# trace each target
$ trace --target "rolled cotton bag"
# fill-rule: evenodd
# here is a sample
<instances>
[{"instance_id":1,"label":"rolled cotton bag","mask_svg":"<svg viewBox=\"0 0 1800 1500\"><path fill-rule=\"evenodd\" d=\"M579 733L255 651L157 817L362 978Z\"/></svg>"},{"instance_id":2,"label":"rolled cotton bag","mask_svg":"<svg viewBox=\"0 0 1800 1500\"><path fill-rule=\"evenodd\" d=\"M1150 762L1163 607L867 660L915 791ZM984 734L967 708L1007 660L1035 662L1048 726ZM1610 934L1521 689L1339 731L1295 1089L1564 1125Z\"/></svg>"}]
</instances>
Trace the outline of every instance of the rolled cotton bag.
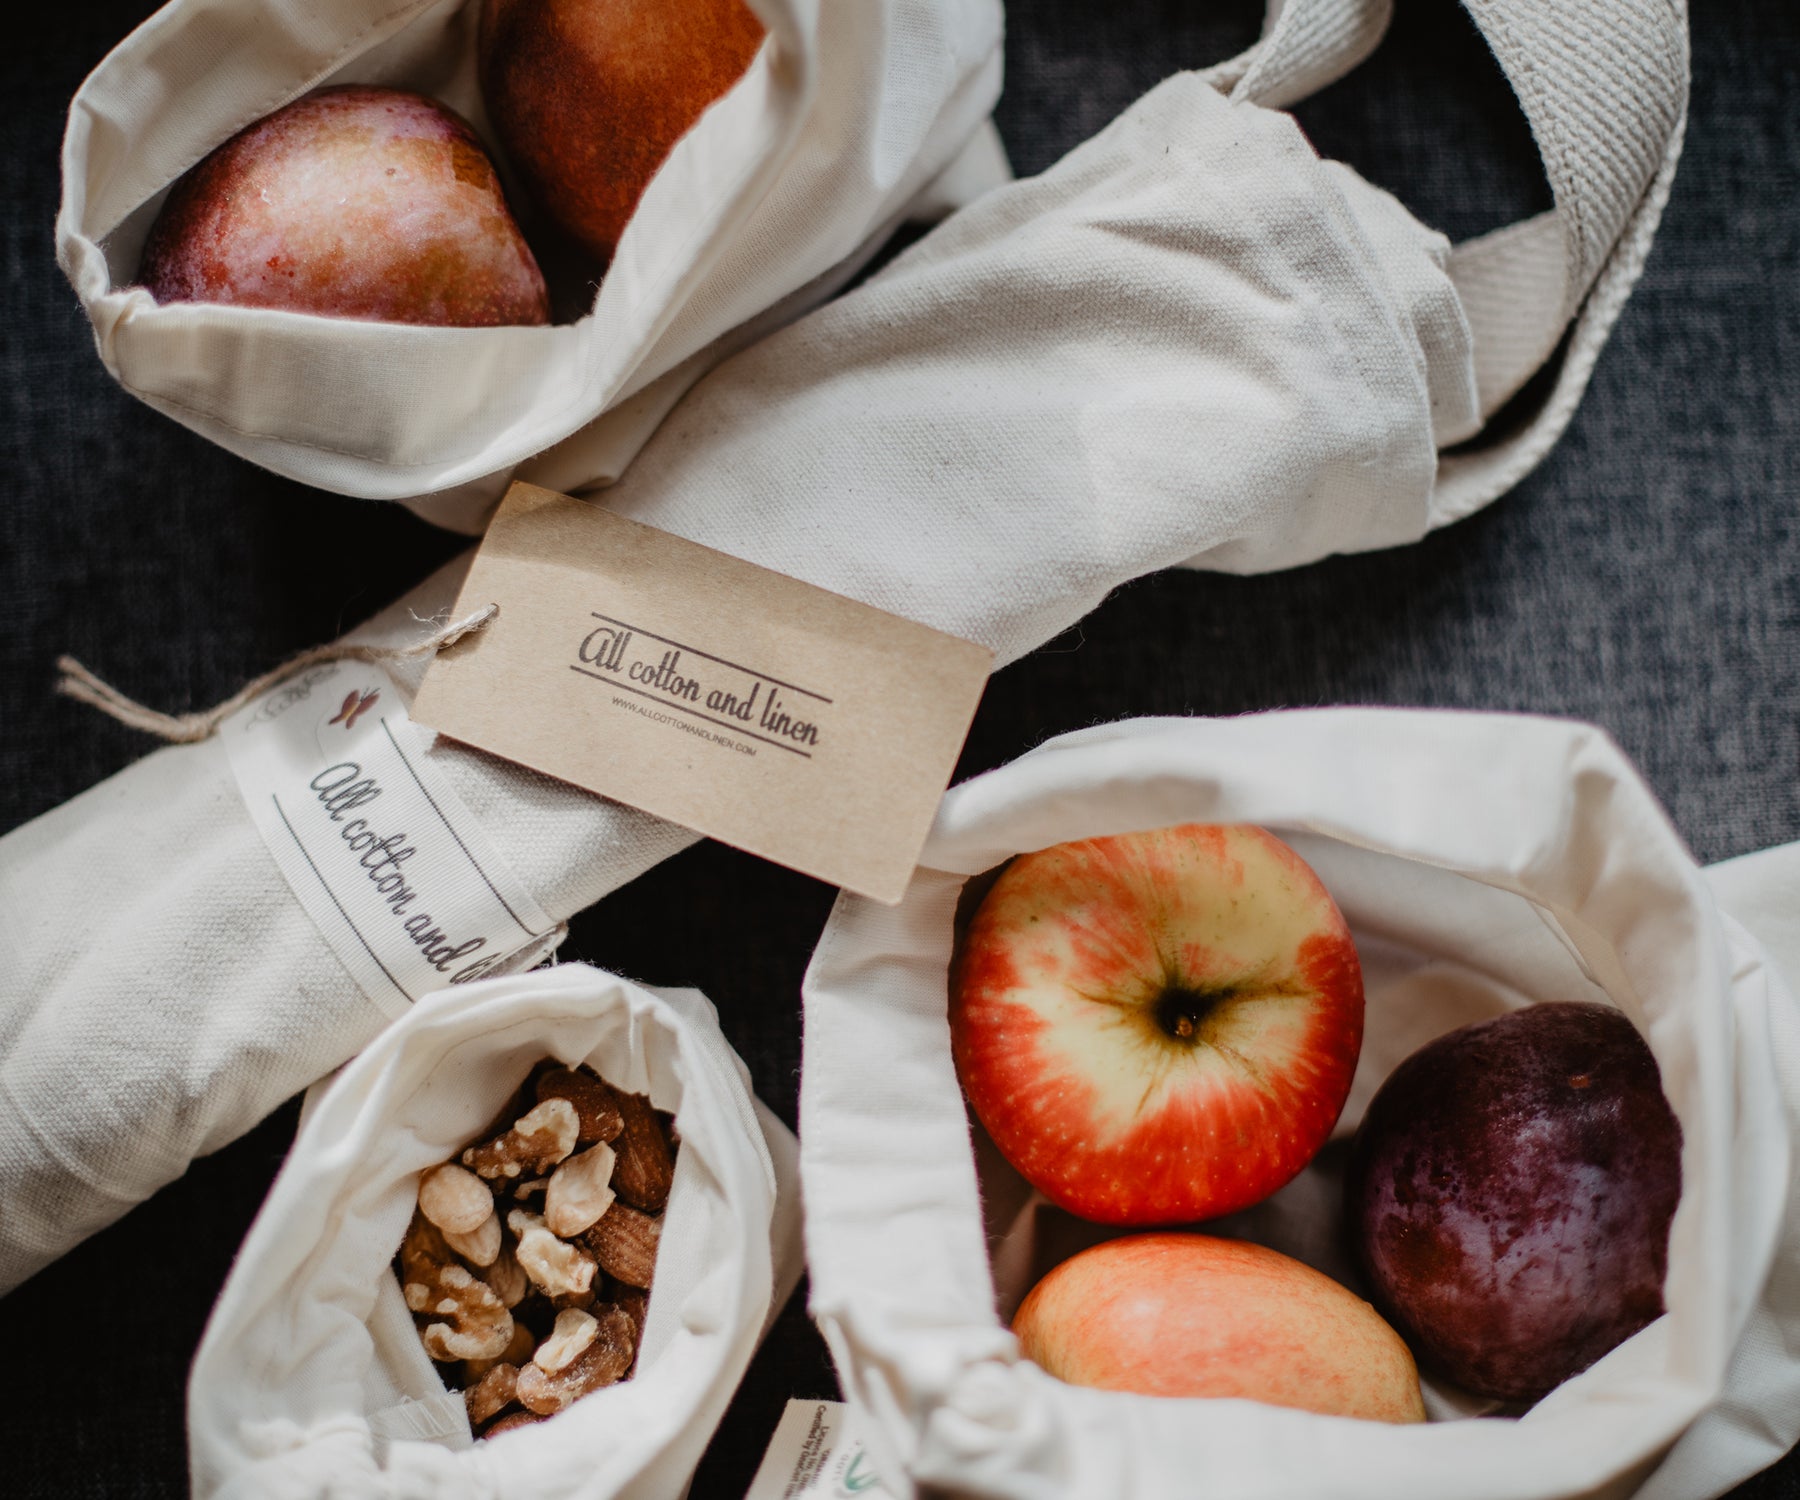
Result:
<instances>
[{"instance_id":1,"label":"rolled cotton bag","mask_svg":"<svg viewBox=\"0 0 1800 1500\"><path fill-rule=\"evenodd\" d=\"M813 1308L888 1481L897 1491L1019 1497L1056 1493L1134 1496L1315 1494L1503 1500L1617 1494L1700 1500L1723 1492L1778 1458L1799 1438L1800 1194L1795 1146L1800 1120L1800 954L1791 919L1800 845L1701 870L1623 754L1592 726L1517 716L1347 709L1266 714L1225 721L1142 720L1064 736L947 794L906 899L896 908L842 895L807 972L800 1130ZM1421 1044L1445 1031L1542 1001L1591 1001L1619 1009L1646 1038L1681 1130L1681 1194L1670 1232L1663 1315L1517 1417L1425 1380L1428 1423L1392 1426L1239 1400L1155 1399L1061 1383L1024 1359L1005 1321L1049 1262L1114 1232L1051 1209L991 1148L977 1146L954 1065L946 1009L950 963L969 885L1016 855L1060 843L1193 822L1265 826L1310 864L1348 922L1360 955L1366 1002L1361 1056L1335 1136L1352 1134L1381 1081ZM1205 1228L1259 1242L1343 1278L1341 1154L1328 1148L1275 1196Z\"/></svg>"},{"instance_id":2,"label":"rolled cotton bag","mask_svg":"<svg viewBox=\"0 0 1800 1500\"><path fill-rule=\"evenodd\" d=\"M1499 495L1542 457L1561 430L1643 260L1677 157L1687 88L1685 15L1661 0L1546 8L1510 0L1471 6L1535 128L1558 204L1551 214L1456 248L1346 166L1320 160L1291 116L1275 108L1340 72L1379 38L1387 7L1364 0L1292 0L1249 55L1204 74L1176 74L1044 174L983 195L848 295L739 353L694 388L601 503L624 515L988 645L1004 663L1058 633L1124 581L1176 563L1250 573L1413 540ZM1548 401L1500 440L1474 443L1487 419L1550 355L1569 329ZM521 476L572 493L592 487L581 471L550 457Z\"/></svg>"},{"instance_id":3,"label":"rolled cotton bag","mask_svg":"<svg viewBox=\"0 0 1800 1500\"><path fill-rule=\"evenodd\" d=\"M674 146L642 197L583 317L555 327L429 328L181 301L160 306L136 280L139 250L173 182L246 125L324 84L374 84L418 90L451 106L495 146L475 73L479 0L173 0L104 58L73 99L63 149L63 197L56 228L58 257L91 321L105 367L132 395L237 454L308 485L372 498L405 499L428 518L474 531L518 463L599 422L581 441L593 464L622 466L685 386L754 330L791 319L839 289L923 196L941 209L1007 171L986 118L999 91L1001 16L997 0L746 0L767 34L743 75Z\"/></svg>"},{"instance_id":4,"label":"rolled cotton bag","mask_svg":"<svg viewBox=\"0 0 1800 1500\"><path fill-rule=\"evenodd\" d=\"M8 1289L184 1172L190 1160L232 1141L286 1099L344 1062L410 1005L377 976L365 987L299 900L247 807L222 740L216 735L194 744L170 745L0 840L0 936L11 956L0 982L0 1289ZM541 946L517 936L519 962L543 956L557 923L692 841L685 831L446 740L416 747L423 774L440 776L494 856L540 905ZM452 603L464 564L455 562L349 637L350 644L400 646L427 634ZM389 663L395 691L408 694L426 664L422 658Z\"/></svg>"},{"instance_id":5,"label":"rolled cotton bag","mask_svg":"<svg viewBox=\"0 0 1800 1500\"><path fill-rule=\"evenodd\" d=\"M397 1496L678 1497L685 1488L761 1337L801 1275L794 1136L758 1101L708 1002L695 991L656 991L578 964L453 987L427 999L312 1096L295 1143L238 1256L200 1344L189 1383L188 1434L195 1496ZM452 1157L498 1113L535 1063L549 1056L570 1067L587 1063L612 1085L673 1113L679 1144L634 1373L581 1397L550 1419L475 1444L461 1391L448 1390L422 1345L391 1265L418 1200L420 1172Z\"/></svg>"}]
</instances>

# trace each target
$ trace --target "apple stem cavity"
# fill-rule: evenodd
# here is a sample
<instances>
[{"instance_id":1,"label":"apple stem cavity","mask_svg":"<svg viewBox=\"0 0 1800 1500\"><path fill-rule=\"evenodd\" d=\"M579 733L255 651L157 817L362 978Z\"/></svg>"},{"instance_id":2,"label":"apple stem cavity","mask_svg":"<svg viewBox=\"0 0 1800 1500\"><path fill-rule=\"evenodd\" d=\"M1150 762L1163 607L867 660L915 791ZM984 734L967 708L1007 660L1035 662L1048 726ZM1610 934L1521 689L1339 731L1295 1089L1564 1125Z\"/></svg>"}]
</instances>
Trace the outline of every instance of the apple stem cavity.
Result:
<instances>
[{"instance_id":1,"label":"apple stem cavity","mask_svg":"<svg viewBox=\"0 0 1800 1500\"><path fill-rule=\"evenodd\" d=\"M1273 835L1249 825L1188 824L1055 845L1016 856L985 887L955 950L947 999L954 1063L971 1108L1010 1165L1059 1208L1100 1223L1150 1225L1212 1219L1256 1203L1295 1177L1327 1138L1350 1090L1364 1026L1361 972L1348 926L1315 873Z\"/></svg>"},{"instance_id":2,"label":"apple stem cavity","mask_svg":"<svg viewBox=\"0 0 1800 1500\"><path fill-rule=\"evenodd\" d=\"M1155 1004L1153 1012L1156 1023L1165 1034L1176 1040L1192 1043L1198 1041L1201 1022L1224 996L1208 997L1186 986L1172 985L1165 989Z\"/></svg>"}]
</instances>

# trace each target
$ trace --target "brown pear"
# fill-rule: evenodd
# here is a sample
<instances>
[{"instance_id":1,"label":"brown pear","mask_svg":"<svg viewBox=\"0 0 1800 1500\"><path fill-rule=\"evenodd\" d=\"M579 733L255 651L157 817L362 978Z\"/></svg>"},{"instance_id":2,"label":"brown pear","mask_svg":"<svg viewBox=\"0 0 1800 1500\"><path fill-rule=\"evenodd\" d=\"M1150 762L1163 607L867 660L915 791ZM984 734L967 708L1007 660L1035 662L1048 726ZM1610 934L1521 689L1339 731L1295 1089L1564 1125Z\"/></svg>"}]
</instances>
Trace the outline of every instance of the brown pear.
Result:
<instances>
[{"instance_id":1,"label":"brown pear","mask_svg":"<svg viewBox=\"0 0 1800 1500\"><path fill-rule=\"evenodd\" d=\"M479 66L484 98L498 138L546 214L591 256L609 260L646 186L675 144L744 72L763 41L764 27L741 0L484 0L479 29Z\"/></svg>"},{"instance_id":2,"label":"brown pear","mask_svg":"<svg viewBox=\"0 0 1800 1500\"><path fill-rule=\"evenodd\" d=\"M138 278L159 302L211 302L389 322L470 326L547 323L550 312L544 278L507 205L492 164L469 125L449 109L419 94L386 88L347 86L316 91L257 121L216 149L175 185L148 234Z\"/></svg>"}]
</instances>

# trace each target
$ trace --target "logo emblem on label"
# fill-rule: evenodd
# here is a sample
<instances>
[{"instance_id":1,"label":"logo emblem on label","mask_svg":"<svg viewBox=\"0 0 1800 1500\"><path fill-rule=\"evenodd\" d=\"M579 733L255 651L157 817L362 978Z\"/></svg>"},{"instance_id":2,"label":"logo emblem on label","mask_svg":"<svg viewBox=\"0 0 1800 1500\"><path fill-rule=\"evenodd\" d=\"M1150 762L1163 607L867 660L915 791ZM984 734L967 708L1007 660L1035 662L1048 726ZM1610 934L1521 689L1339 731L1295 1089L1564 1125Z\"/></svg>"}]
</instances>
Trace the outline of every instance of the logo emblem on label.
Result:
<instances>
[{"instance_id":1,"label":"logo emblem on label","mask_svg":"<svg viewBox=\"0 0 1800 1500\"><path fill-rule=\"evenodd\" d=\"M334 725L342 723L347 732L354 729L357 719L377 702L380 696L379 689L353 689L346 696L337 714L327 722Z\"/></svg>"},{"instance_id":2,"label":"logo emblem on label","mask_svg":"<svg viewBox=\"0 0 1800 1500\"><path fill-rule=\"evenodd\" d=\"M790 1399L745 1500L847 1500L860 1495L872 1500L894 1493L881 1481L848 1406L840 1402Z\"/></svg>"}]
</instances>

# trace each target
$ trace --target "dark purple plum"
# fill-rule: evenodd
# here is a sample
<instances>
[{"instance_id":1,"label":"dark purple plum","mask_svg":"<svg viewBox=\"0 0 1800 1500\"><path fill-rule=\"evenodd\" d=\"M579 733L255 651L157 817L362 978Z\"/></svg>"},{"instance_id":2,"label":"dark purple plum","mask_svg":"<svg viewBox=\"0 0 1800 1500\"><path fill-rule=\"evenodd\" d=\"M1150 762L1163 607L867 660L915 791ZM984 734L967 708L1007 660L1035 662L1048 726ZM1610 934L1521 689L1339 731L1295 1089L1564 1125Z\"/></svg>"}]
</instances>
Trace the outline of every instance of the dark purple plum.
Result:
<instances>
[{"instance_id":1,"label":"dark purple plum","mask_svg":"<svg viewBox=\"0 0 1800 1500\"><path fill-rule=\"evenodd\" d=\"M1376 1303L1406 1338L1422 1366L1472 1393L1513 1402L1533 1402L1662 1314L1669 1226L1680 1193L1680 1128L1662 1091L1654 1056L1629 1020L1606 1005L1542 1003L1446 1034L1421 1048L1395 1069L1370 1104L1352 1148L1346 1186L1348 1230Z\"/></svg>"}]
</instances>

